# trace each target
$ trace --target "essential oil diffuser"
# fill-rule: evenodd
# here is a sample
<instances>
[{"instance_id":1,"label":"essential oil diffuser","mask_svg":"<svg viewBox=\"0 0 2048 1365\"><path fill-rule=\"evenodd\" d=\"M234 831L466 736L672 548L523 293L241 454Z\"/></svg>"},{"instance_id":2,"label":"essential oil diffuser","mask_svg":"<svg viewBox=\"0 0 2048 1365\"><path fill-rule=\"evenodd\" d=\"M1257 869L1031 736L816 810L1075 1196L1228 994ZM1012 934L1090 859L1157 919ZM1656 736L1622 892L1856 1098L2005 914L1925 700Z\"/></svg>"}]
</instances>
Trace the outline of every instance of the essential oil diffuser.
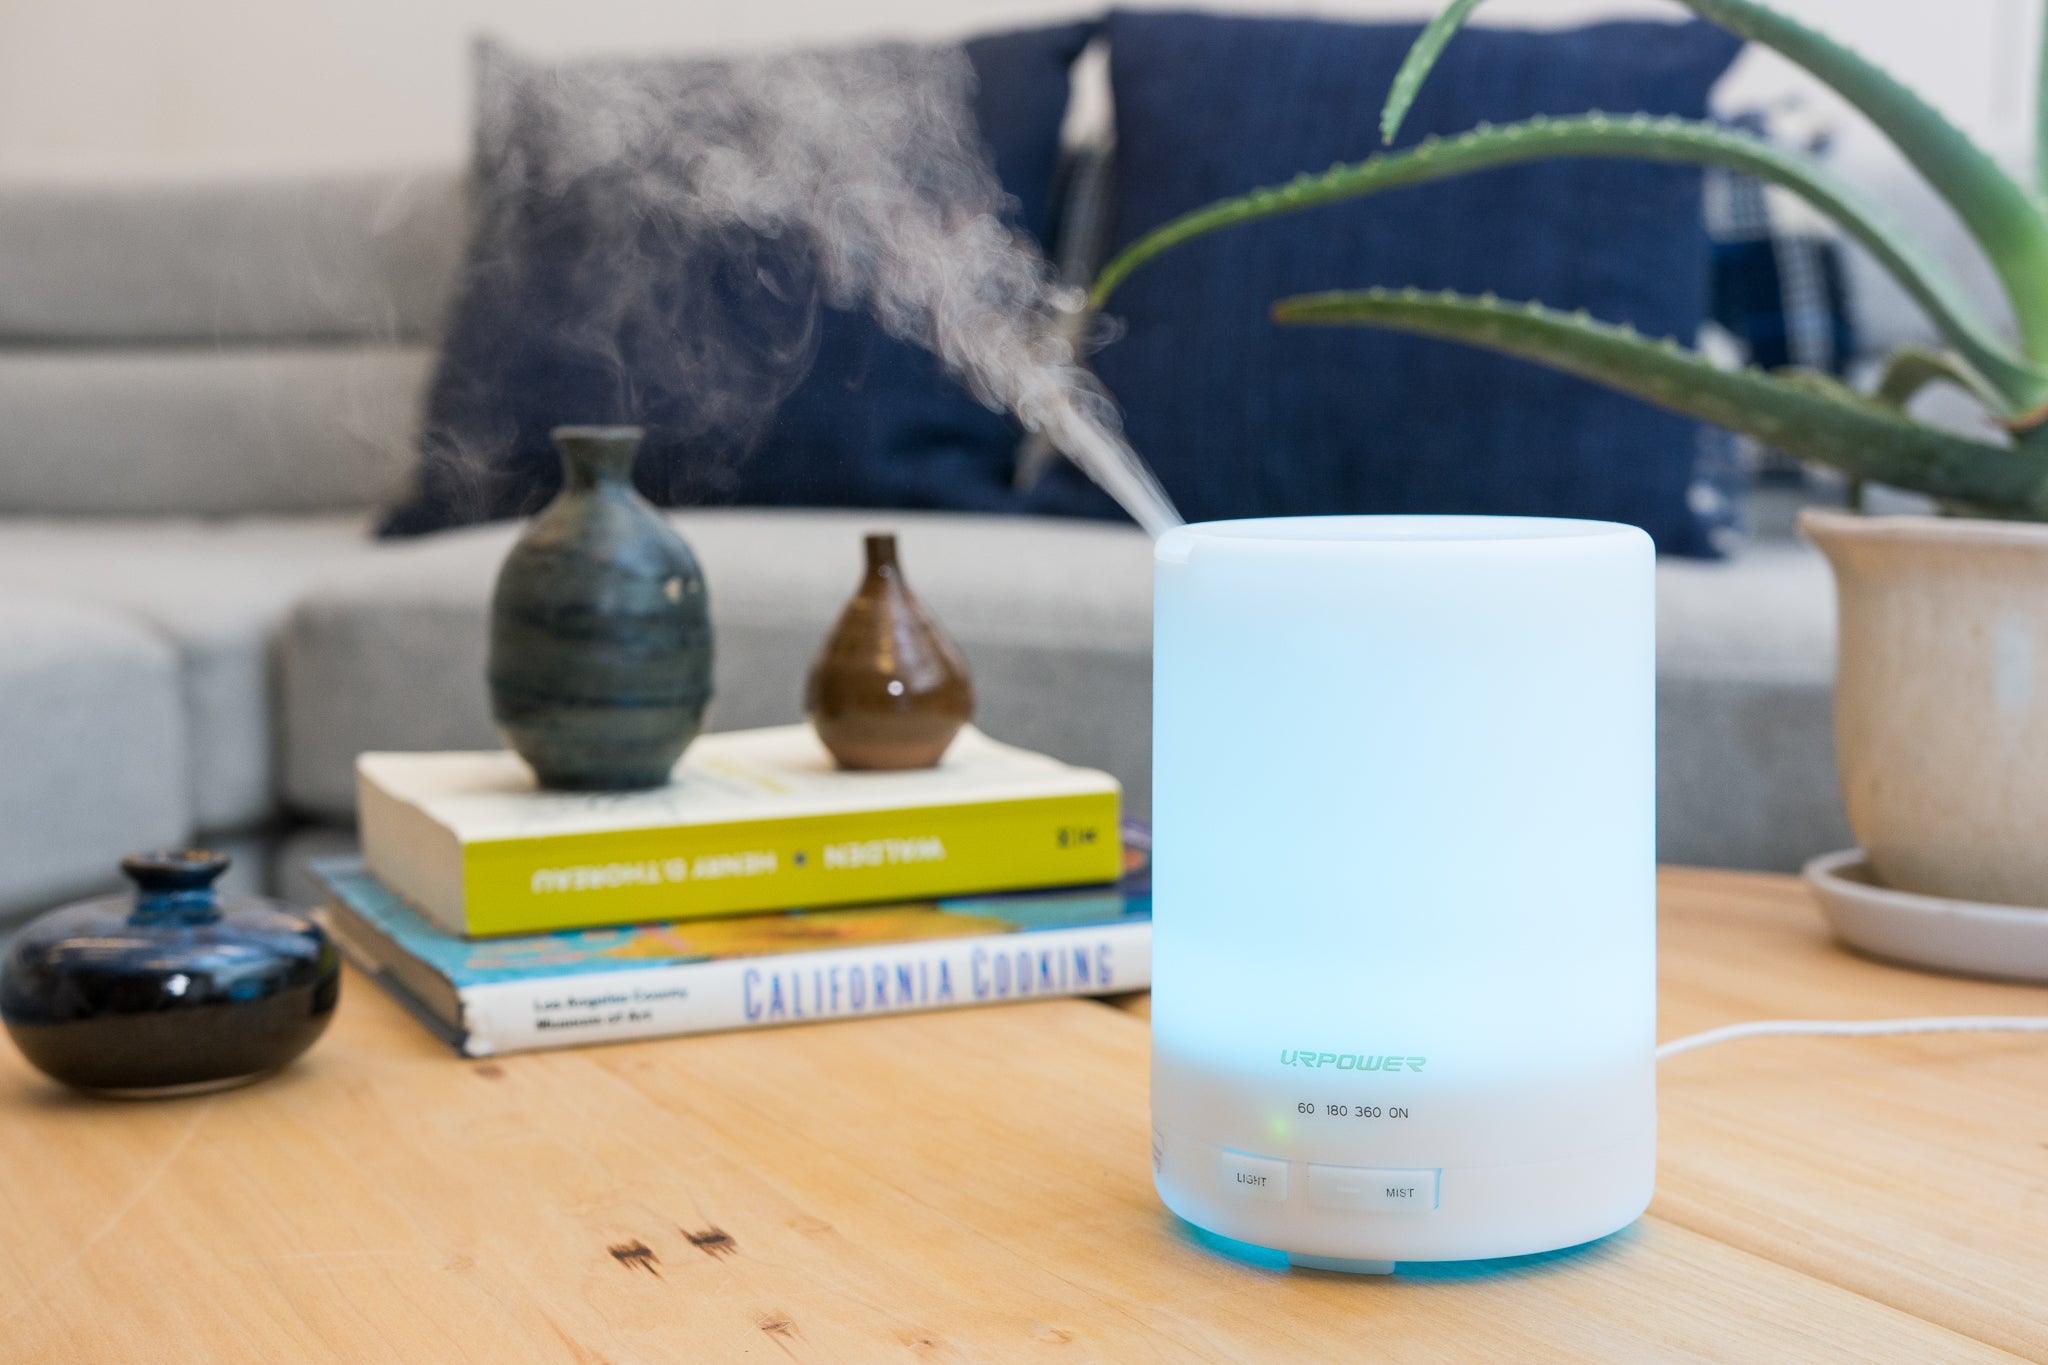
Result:
<instances>
[{"instance_id":1,"label":"essential oil diffuser","mask_svg":"<svg viewBox=\"0 0 2048 1365\"><path fill-rule=\"evenodd\" d=\"M1580 1244L1627 1226L1648 1206L1654 1180L1654 607L1652 542L1637 528L1591 521L1472 517L1335 517L1199 523L1169 531L1156 544L1153 1063L1154 1170L1159 1195L1175 1213L1216 1235L1285 1252L1294 1265L1384 1273L1396 1262L1506 1257Z\"/></svg>"}]
</instances>

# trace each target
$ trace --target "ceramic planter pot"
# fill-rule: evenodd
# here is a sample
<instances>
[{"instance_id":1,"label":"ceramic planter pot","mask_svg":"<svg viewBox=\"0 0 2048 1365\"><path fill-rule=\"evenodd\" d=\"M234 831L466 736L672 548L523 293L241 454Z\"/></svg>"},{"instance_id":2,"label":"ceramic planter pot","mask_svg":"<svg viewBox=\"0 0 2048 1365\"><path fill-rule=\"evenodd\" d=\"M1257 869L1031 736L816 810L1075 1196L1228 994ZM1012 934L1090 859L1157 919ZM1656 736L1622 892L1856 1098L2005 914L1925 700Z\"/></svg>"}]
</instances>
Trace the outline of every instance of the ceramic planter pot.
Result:
<instances>
[{"instance_id":1,"label":"ceramic planter pot","mask_svg":"<svg viewBox=\"0 0 2048 1365\"><path fill-rule=\"evenodd\" d=\"M1838 770L1849 824L1881 882L1897 890L1961 900L2048 907L2048 526L1938 517L1871 517L1808 509L1799 526L1831 562L1837 584L1839 625L1836 703Z\"/></svg>"}]
</instances>

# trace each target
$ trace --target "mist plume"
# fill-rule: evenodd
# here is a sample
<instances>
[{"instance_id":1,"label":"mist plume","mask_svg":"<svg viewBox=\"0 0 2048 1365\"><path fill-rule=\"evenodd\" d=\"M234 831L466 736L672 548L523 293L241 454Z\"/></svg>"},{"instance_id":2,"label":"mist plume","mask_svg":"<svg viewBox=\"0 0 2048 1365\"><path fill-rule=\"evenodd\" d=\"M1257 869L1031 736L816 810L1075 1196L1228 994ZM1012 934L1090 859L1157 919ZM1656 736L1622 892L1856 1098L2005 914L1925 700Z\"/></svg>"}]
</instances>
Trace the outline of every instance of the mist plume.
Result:
<instances>
[{"instance_id":1,"label":"mist plume","mask_svg":"<svg viewBox=\"0 0 2048 1365\"><path fill-rule=\"evenodd\" d=\"M757 429L801 378L815 343L814 299L871 313L888 333L930 350L982 403L1011 412L1025 429L1044 433L1155 536L1180 520L1150 472L1120 440L1114 408L1057 328L1056 287L1042 255L1002 220L1007 204L972 115L973 69L960 48L903 44L686 62L622 59L530 67L485 46L479 60L502 67L485 73L482 144L517 163L496 168L531 204L578 194L616 221L598 235L607 248L588 268L607 273L608 308L591 321L586 344L599 350L635 325L634 311L683 271L687 293L666 350L699 425L727 434ZM477 205L488 241L491 215L519 211L513 202Z\"/></svg>"}]
</instances>

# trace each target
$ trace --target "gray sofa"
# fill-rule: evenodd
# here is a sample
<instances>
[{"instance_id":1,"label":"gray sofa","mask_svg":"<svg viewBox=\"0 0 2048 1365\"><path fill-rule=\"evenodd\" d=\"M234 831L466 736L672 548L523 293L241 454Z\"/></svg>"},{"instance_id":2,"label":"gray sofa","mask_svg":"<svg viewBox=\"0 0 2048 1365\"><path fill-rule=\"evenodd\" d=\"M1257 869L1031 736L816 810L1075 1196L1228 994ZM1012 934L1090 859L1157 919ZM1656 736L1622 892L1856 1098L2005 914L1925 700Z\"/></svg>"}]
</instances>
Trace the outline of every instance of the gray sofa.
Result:
<instances>
[{"instance_id":1,"label":"gray sofa","mask_svg":"<svg viewBox=\"0 0 2048 1365\"><path fill-rule=\"evenodd\" d=\"M269 880L277 849L338 842L351 818L351 760L362 749L493 745L482 680L488 586L515 528L498 525L391 544L368 538L371 510L405 482L410 435L464 233L459 177L448 173L159 189L8 188L0 202L0 912L27 911L100 884L124 850L197 838L239 850L248 881ZM1123 526L926 513L721 510L675 516L705 564L719 639L714 728L796 719L810 654L858 577L859 532L889 526L902 536L907 575L958 637L976 672L982 724L996 736L1116 772L1140 814L1149 807L1149 554L1143 535ZM1660 855L1672 861L1780 869L1848 841L1837 808L1830 744L1831 585L1817 556L1785 537L1761 540L1727 563L1659 565Z\"/></svg>"}]
</instances>

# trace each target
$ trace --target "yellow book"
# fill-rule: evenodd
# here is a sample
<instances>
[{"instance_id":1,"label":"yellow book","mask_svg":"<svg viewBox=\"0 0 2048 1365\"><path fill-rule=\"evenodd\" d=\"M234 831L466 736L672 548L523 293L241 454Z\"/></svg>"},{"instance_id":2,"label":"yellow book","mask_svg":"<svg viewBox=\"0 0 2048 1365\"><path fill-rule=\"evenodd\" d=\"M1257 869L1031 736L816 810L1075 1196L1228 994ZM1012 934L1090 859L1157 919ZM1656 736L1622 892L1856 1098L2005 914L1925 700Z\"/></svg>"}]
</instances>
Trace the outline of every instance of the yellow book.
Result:
<instances>
[{"instance_id":1,"label":"yellow book","mask_svg":"<svg viewBox=\"0 0 2048 1365\"><path fill-rule=\"evenodd\" d=\"M972 727L962 730L938 768L884 773L839 771L807 724L704 735L691 746L665 788L631 793L568 793L539 791L529 768L509 752L366 753L357 760L358 811L366 865L387 887L451 932L475 937L875 901L898 901L1112 881L1120 874L1119 789L1114 777L993 741Z\"/></svg>"}]
</instances>

